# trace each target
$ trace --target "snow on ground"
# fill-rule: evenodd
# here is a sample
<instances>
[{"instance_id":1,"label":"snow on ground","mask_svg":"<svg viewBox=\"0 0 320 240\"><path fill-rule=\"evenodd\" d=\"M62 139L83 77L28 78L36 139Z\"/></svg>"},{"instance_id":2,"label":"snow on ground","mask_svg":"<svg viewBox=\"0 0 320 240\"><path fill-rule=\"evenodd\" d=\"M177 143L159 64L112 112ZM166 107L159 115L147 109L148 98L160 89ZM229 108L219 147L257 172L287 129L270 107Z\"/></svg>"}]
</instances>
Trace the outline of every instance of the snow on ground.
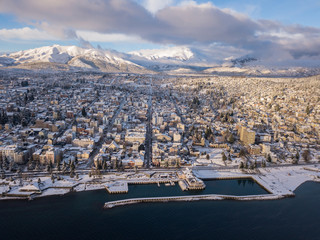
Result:
<instances>
[{"instance_id":1,"label":"snow on ground","mask_svg":"<svg viewBox=\"0 0 320 240\"><path fill-rule=\"evenodd\" d=\"M200 158L197 159L195 163L195 165L204 164L210 166L225 166L225 164L223 160L222 159L222 154L223 150L222 149L214 148L196 147L194 148L200 152L200 157ZM209 154L209 161L206 157L206 154ZM202 153L207 153L203 155L201 155L201 154Z\"/></svg>"},{"instance_id":2,"label":"snow on ground","mask_svg":"<svg viewBox=\"0 0 320 240\"><path fill-rule=\"evenodd\" d=\"M77 178L72 178L68 176L60 176L59 180L55 177L54 181L49 177L40 177L40 182L37 178L11 181L5 180L7 179L0 180L0 194L6 192L9 194L7 198L18 196L25 197L32 195L36 197L40 197L52 195L62 195L71 191L72 189L76 191L84 191L101 189L105 189L105 185L111 182L144 182L144 183L176 179L176 177L170 173L166 179L161 178L156 174L151 178L142 173L126 172L128 173L112 173L96 178L89 177L88 175L81 175ZM261 168L254 170L226 169L222 170L202 169L206 167L194 168L192 173L197 177L203 179L219 179L252 178L256 181L271 193L281 196L293 195L296 188L306 181L315 181L320 182L320 164L309 166L284 166ZM35 192L25 192L21 191L21 188L32 185L41 189L41 194L35 194ZM214 158L216 156L220 158L222 150L207 152Z\"/></svg>"},{"instance_id":3,"label":"snow on ground","mask_svg":"<svg viewBox=\"0 0 320 240\"><path fill-rule=\"evenodd\" d=\"M212 170L194 170L192 171L195 176L202 179L214 179L225 178L246 177L250 177L250 175L247 175L240 172L221 171Z\"/></svg>"},{"instance_id":4,"label":"snow on ground","mask_svg":"<svg viewBox=\"0 0 320 240\"><path fill-rule=\"evenodd\" d=\"M45 190L40 194L42 195L38 195L38 197L42 197L56 195L62 195L66 194L70 192L70 189L53 188L52 188L50 188Z\"/></svg>"},{"instance_id":5,"label":"snow on ground","mask_svg":"<svg viewBox=\"0 0 320 240\"><path fill-rule=\"evenodd\" d=\"M0 194L4 193L8 191L10 190L8 189L10 189L8 185L3 185L1 186L0 187Z\"/></svg>"},{"instance_id":6,"label":"snow on ground","mask_svg":"<svg viewBox=\"0 0 320 240\"><path fill-rule=\"evenodd\" d=\"M122 181L119 181L115 182L107 183L105 186L108 192L111 193L117 193L128 192L128 183L124 181L120 182Z\"/></svg>"},{"instance_id":7,"label":"snow on ground","mask_svg":"<svg viewBox=\"0 0 320 240\"><path fill-rule=\"evenodd\" d=\"M194 174L198 177L204 179L210 179L229 178L231 179L237 177L250 177L255 180L271 193L279 195L293 195L296 188L297 188L303 183L307 181L319 181L320 173L316 172L316 168L320 170L320 165L317 165L311 169L306 169L302 166L284 166L268 168L259 168L259 174L246 174L241 171L237 169L225 171L205 170L193 170Z\"/></svg>"},{"instance_id":8,"label":"snow on ground","mask_svg":"<svg viewBox=\"0 0 320 240\"><path fill-rule=\"evenodd\" d=\"M259 169L262 175L256 176L264 182L264 185L268 186L275 194L292 194L295 189L299 187L303 183L307 181L311 181L315 179L318 174L305 169L300 166L292 166L288 167L281 167L271 168Z\"/></svg>"}]
</instances>

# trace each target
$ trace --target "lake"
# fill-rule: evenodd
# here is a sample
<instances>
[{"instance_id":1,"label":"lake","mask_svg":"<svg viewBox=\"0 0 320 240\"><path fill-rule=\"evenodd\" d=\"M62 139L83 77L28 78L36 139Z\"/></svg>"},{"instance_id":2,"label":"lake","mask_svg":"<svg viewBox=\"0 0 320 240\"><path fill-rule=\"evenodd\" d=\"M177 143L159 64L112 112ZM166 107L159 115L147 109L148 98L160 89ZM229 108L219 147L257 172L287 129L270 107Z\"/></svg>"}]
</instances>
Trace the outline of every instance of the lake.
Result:
<instances>
[{"instance_id":1,"label":"lake","mask_svg":"<svg viewBox=\"0 0 320 240\"><path fill-rule=\"evenodd\" d=\"M28 201L23 200L15 201L0 201L0 227L1 239L66 239L70 240L93 239L241 239L320 239L320 229L317 225L320 221L320 211L318 207L320 200L320 183L308 182L299 187L296 191L296 197L272 201L209 201L187 202L152 203L129 205L103 210L103 202L129 198L140 197L165 196L218 193L223 194L246 195L267 193L251 180L218 180L216 181L205 181L207 187L204 191L191 193L181 191L178 185L171 187L153 185L129 185L129 194L109 195L105 190L71 193L64 196L54 196Z\"/></svg>"}]
</instances>

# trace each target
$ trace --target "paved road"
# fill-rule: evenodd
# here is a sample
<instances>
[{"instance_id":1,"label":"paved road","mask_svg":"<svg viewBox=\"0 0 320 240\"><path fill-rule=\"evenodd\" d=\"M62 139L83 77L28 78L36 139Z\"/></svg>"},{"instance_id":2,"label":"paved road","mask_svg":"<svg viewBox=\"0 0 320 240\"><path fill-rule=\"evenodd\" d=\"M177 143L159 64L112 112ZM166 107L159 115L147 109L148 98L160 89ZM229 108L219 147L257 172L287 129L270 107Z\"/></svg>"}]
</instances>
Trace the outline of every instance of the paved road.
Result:
<instances>
[{"instance_id":1,"label":"paved road","mask_svg":"<svg viewBox=\"0 0 320 240\"><path fill-rule=\"evenodd\" d=\"M152 161L152 94L153 96L152 87L152 78L150 78L150 87L148 103L147 119L146 128L145 147L144 165L146 168L150 168Z\"/></svg>"},{"instance_id":2,"label":"paved road","mask_svg":"<svg viewBox=\"0 0 320 240\"><path fill-rule=\"evenodd\" d=\"M118 107L114 113L107 127L107 128L104 129L104 132L102 137L98 143L94 146L94 149L89 158L87 165L87 167L91 167L93 163L93 161L95 157L99 152L100 149L105 142L107 138L107 133L111 131L113 127L115 120L118 116L122 109L126 101L128 93L122 98L122 99Z\"/></svg>"},{"instance_id":3,"label":"paved road","mask_svg":"<svg viewBox=\"0 0 320 240\"><path fill-rule=\"evenodd\" d=\"M173 99L172 95L171 98L170 96L171 100L174 104L176 109L177 114L181 119L181 121L184 125L185 123L185 119L183 115L182 115L179 107L177 103L176 98Z\"/></svg>"},{"instance_id":4,"label":"paved road","mask_svg":"<svg viewBox=\"0 0 320 240\"><path fill-rule=\"evenodd\" d=\"M51 175L52 174L45 171L30 171L28 172L22 172L20 173L24 176L33 177L43 177L45 176L50 177ZM198 166L194 167L187 167L196 170L213 170L217 171L222 170L229 170L237 168L236 166L234 167L215 167L201 166ZM157 168L159 167L147 168L143 168L139 169L140 172L146 171L163 172L174 172L178 170L175 168ZM278 168L294 166L297 167L306 166L310 166L319 165L319 163L304 163L302 164L295 164L281 165L267 166L266 169L271 168ZM83 169L76 169L75 173L82 174L88 174L91 170L90 166L89 168ZM12 177L17 177L19 173L6 172L5 175L7 177L14 176ZM118 171L114 169L112 170L100 170L102 174L103 173L114 173L118 172ZM122 172L130 172L134 173L136 171L133 169L127 169ZM60 172L54 170L54 171L51 173L60 175L62 174L61 170ZM188 168L186 167L181 167L181 169ZM68 172L64 174L68 176ZM263 168L259 168L257 169L261 169Z\"/></svg>"}]
</instances>

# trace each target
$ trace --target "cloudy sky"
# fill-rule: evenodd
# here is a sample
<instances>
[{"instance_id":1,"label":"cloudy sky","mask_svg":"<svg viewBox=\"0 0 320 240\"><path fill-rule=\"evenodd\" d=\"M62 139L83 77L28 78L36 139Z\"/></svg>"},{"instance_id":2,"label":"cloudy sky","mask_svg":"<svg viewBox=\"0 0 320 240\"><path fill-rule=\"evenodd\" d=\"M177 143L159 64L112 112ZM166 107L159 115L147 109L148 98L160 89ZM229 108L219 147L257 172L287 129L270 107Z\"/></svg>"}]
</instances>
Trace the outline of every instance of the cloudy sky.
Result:
<instances>
[{"instance_id":1,"label":"cloudy sky","mask_svg":"<svg viewBox=\"0 0 320 240\"><path fill-rule=\"evenodd\" d=\"M0 0L0 52L8 52L55 44L68 45L85 45L89 42L95 47L109 48L124 52L141 49L162 48L173 46L187 46L200 49L205 49L213 54L228 53L220 57L237 56L246 54L274 61L305 62L316 63L320 62L320 0L314 0L212 0L109 0Z\"/></svg>"}]
</instances>

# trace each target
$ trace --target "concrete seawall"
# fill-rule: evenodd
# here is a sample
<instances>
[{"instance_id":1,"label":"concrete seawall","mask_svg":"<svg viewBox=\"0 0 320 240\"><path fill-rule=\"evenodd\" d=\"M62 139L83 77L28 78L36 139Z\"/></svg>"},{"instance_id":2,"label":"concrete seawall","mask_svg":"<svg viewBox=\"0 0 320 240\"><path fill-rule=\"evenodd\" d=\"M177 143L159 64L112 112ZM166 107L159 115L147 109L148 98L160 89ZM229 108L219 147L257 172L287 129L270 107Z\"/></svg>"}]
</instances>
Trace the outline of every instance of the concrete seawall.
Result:
<instances>
[{"instance_id":1,"label":"concrete seawall","mask_svg":"<svg viewBox=\"0 0 320 240\"><path fill-rule=\"evenodd\" d=\"M274 194L258 195L237 196L229 195L223 195L212 194L208 195L204 195L184 196L162 197L142 198L135 198L115 201L107 202L103 205L105 209L126 205L140 203L162 202L179 201L190 201L211 200L235 200L239 201L270 200L274 200L281 199L287 197L291 197L288 195L278 195Z\"/></svg>"}]
</instances>

